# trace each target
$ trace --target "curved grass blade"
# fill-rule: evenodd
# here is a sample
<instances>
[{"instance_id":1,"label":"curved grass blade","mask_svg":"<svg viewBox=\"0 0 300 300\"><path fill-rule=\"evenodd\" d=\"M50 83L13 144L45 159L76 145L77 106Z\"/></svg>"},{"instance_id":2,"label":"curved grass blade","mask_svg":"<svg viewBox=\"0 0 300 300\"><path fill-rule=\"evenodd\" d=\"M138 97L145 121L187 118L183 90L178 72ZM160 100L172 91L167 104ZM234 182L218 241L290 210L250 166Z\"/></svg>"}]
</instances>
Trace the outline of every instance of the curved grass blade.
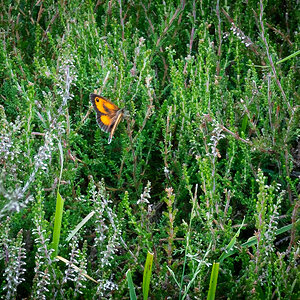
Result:
<instances>
[{"instance_id":1,"label":"curved grass blade","mask_svg":"<svg viewBox=\"0 0 300 300\"><path fill-rule=\"evenodd\" d=\"M231 255L230 253L236 242L236 240L240 233L241 228L243 227L245 218L244 218L241 225L240 226L238 230L227 246L225 250L221 255L219 259L219 262L222 263L224 259Z\"/></svg>"},{"instance_id":2,"label":"curved grass blade","mask_svg":"<svg viewBox=\"0 0 300 300\"><path fill-rule=\"evenodd\" d=\"M79 268L75 265L72 263L71 262L71 267L73 268L82 275L88 279L96 283L97 285L98 283L98 282L90 276L86 274L83 270ZM60 256L57 256L55 257L67 264L70 264L70 261Z\"/></svg>"},{"instance_id":3,"label":"curved grass blade","mask_svg":"<svg viewBox=\"0 0 300 300\"><path fill-rule=\"evenodd\" d=\"M242 248L247 248L252 246L256 244L257 242L257 237L255 236L251 236L247 241L242 244L241 245ZM288 231L292 229L293 225L294 224L291 224L284 226L276 230L275 235L276 236L283 233ZM223 260L228 257L234 254L237 251L232 249L230 250L224 254ZM295 225L299 225L297 224L300 223L300 220L297 220L295 223ZM221 259L221 257L219 258Z\"/></svg>"},{"instance_id":4,"label":"curved grass blade","mask_svg":"<svg viewBox=\"0 0 300 300\"><path fill-rule=\"evenodd\" d=\"M69 242L72 238L88 221L95 213L95 211L93 211L87 215L75 228L69 235L66 239L67 242Z\"/></svg>"}]
</instances>

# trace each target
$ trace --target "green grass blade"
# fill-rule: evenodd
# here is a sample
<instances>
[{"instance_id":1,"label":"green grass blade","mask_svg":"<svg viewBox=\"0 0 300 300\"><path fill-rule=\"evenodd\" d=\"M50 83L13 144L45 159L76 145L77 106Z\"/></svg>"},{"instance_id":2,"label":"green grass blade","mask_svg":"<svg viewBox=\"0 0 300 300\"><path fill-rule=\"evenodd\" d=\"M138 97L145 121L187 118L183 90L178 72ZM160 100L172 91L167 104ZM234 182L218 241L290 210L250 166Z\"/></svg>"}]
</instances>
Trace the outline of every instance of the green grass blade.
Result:
<instances>
[{"instance_id":1,"label":"green grass blade","mask_svg":"<svg viewBox=\"0 0 300 300\"><path fill-rule=\"evenodd\" d=\"M201 271L201 268L197 268L196 272L193 275L193 277L189 282L187 286L184 294L182 298L182 300L184 300L186 298L190 288L194 282L198 275Z\"/></svg>"},{"instance_id":2,"label":"green grass blade","mask_svg":"<svg viewBox=\"0 0 300 300\"><path fill-rule=\"evenodd\" d=\"M55 217L53 234L53 238L52 247L54 250L53 257L57 256L58 254L58 248L60 237L62 218L64 201L59 192L59 188L61 180L63 167L63 151L62 146L60 141L58 139L58 146L60 154L60 173L58 186L57 191L57 197L56 206Z\"/></svg>"},{"instance_id":3,"label":"green grass blade","mask_svg":"<svg viewBox=\"0 0 300 300\"><path fill-rule=\"evenodd\" d=\"M208 293L207 300L214 300L215 298L216 289L218 276L219 268L219 263L215 263L215 261L212 268L212 273L211 273L209 289Z\"/></svg>"},{"instance_id":4,"label":"green grass blade","mask_svg":"<svg viewBox=\"0 0 300 300\"><path fill-rule=\"evenodd\" d=\"M201 266L205 264L205 261L210 251L210 250L212 243L211 241L210 243L205 254L203 258L203 260L197 260L198 264L196 271L193 275L192 279L191 279L186 287L184 294L182 298L182 300L186 299L187 296L191 287L196 279L198 275L201 271L202 270Z\"/></svg>"},{"instance_id":5,"label":"green grass blade","mask_svg":"<svg viewBox=\"0 0 300 300\"><path fill-rule=\"evenodd\" d=\"M56 256L56 258L62 261L67 265L72 267L72 268L83 276L97 284L98 284L98 282L86 273L85 272L85 271L81 269L74 264L72 263L68 260L60 256Z\"/></svg>"},{"instance_id":6,"label":"green grass blade","mask_svg":"<svg viewBox=\"0 0 300 300\"><path fill-rule=\"evenodd\" d=\"M276 65L286 61L300 54L300 50L297 51L281 60L277 62L276 61Z\"/></svg>"},{"instance_id":7,"label":"green grass blade","mask_svg":"<svg viewBox=\"0 0 300 300\"><path fill-rule=\"evenodd\" d=\"M53 257L57 256L58 252L58 248L60 236L62 219L63 209L64 201L61 196L59 192L60 191L57 191L57 195L56 208L54 225L53 238L52 247L54 250Z\"/></svg>"},{"instance_id":8,"label":"green grass blade","mask_svg":"<svg viewBox=\"0 0 300 300\"><path fill-rule=\"evenodd\" d=\"M276 230L275 236L276 235L278 235L283 233L292 229L293 225L294 224L291 224L284 226ZM300 221L300 220L297 220L295 223L296 226Z\"/></svg>"},{"instance_id":9,"label":"green grass blade","mask_svg":"<svg viewBox=\"0 0 300 300\"><path fill-rule=\"evenodd\" d=\"M241 245L243 248L252 246L256 244L257 242L257 238L254 236L250 237L247 241L248 242L246 242ZM292 229L293 225L294 224L291 224L284 226L276 230L275 235L276 236ZM298 220L295 224L299 223L300 221Z\"/></svg>"},{"instance_id":10,"label":"green grass blade","mask_svg":"<svg viewBox=\"0 0 300 300\"><path fill-rule=\"evenodd\" d=\"M142 285L143 293L143 299L146 300L148 299L148 295L149 291L150 281L152 270L153 257L153 253L148 252L147 255L147 257L144 269L143 278L143 287Z\"/></svg>"},{"instance_id":11,"label":"green grass blade","mask_svg":"<svg viewBox=\"0 0 300 300\"><path fill-rule=\"evenodd\" d=\"M95 211L93 211L87 215L75 228L69 235L66 240L68 243L72 238L88 221L95 213Z\"/></svg>"},{"instance_id":12,"label":"green grass blade","mask_svg":"<svg viewBox=\"0 0 300 300\"><path fill-rule=\"evenodd\" d=\"M221 255L219 261L221 263L222 263L224 259L231 255L231 253L230 255L232 249L236 242L237 237L239 236L240 232L241 229L244 224L244 222L245 218L244 218L242 223L239 228L237 232L231 240L230 242L227 246L225 250Z\"/></svg>"},{"instance_id":13,"label":"green grass blade","mask_svg":"<svg viewBox=\"0 0 300 300\"><path fill-rule=\"evenodd\" d=\"M177 280L175 274L172 269L167 266L167 268L172 276L175 282L180 289L180 284Z\"/></svg>"},{"instance_id":14,"label":"green grass blade","mask_svg":"<svg viewBox=\"0 0 300 300\"><path fill-rule=\"evenodd\" d=\"M58 146L60 154L60 173L58 187L58 191L59 189L59 188L61 180L63 168L63 162L64 164L63 155L63 151L62 146L60 141L58 141Z\"/></svg>"},{"instance_id":15,"label":"green grass blade","mask_svg":"<svg viewBox=\"0 0 300 300\"><path fill-rule=\"evenodd\" d=\"M128 283L129 292L130 296L130 300L137 300L137 299L136 295L135 290L132 279L131 270L129 269L126 273L126 275Z\"/></svg>"},{"instance_id":16,"label":"green grass blade","mask_svg":"<svg viewBox=\"0 0 300 300\"><path fill-rule=\"evenodd\" d=\"M256 244L257 243L257 239L255 236L251 236L246 242L241 245L242 248L247 248L252 246ZM275 235L276 236L283 233L288 231L292 229L293 224L289 224L289 225L284 226L276 230ZM225 254L224 255L223 260L228 257L232 255L237 251L235 250L230 250ZM295 221L295 225L296 225L300 222L299 219L296 223ZM221 260L223 253L220 258Z\"/></svg>"}]
</instances>

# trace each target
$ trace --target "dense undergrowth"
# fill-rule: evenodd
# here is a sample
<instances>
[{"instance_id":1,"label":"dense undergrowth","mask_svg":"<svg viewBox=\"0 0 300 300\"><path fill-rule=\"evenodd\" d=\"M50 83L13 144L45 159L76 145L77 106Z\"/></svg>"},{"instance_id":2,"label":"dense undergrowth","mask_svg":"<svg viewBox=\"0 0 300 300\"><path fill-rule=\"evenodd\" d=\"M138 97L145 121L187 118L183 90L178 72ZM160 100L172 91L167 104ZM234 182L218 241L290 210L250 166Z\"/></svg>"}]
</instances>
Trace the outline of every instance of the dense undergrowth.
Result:
<instances>
[{"instance_id":1,"label":"dense undergrowth","mask_svg":"<svg viewBox=\"0 0 300 300\"><path fill-rule=\"evenodd\" d=\"M299 116L299 5L294 1L116 1L3 1L1 5L0 84L0 164L0 296L4 299L98 299L102 298L129 299L129 293L125 273L131 268L137 293L140 297L143 268L148 250L154 254L150 292L151 299L204 299L207 295L212 263L218 260L244 220L233 254L221 262L216 294L216 299L300 299L297 263L299 256L298 224L300 159ZM99 129L88 96L95 90L128 111L128 117L119 124L111 144L107 144L108 135ZM65 202L58 254L81 269L79 273L70 265L57 260L53 254L52 239L58 187ZM65 241L71 231L92 211L93 216L70 241ZM250 247L240 246L254 235L257 241ZM290 230L280 233L279 229L291 224ZM95 279L98 284L83 276L83 272ZM63 160L63 168L60 182L60 168Z\"/></svg>"}]
</instances>

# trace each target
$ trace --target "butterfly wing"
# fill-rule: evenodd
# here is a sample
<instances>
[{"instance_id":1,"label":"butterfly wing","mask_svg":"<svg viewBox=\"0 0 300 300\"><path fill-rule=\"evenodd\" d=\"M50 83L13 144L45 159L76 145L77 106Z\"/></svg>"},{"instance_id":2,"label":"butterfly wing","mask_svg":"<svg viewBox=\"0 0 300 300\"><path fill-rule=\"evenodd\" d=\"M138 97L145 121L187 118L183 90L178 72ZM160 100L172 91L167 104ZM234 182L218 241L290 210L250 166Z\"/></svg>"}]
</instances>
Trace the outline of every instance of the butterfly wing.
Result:
<instances>
[{"instance_id":1,"label":"butterfly wing","mask_svg":"<svg viewBox=\"0 0 300 300\"><path fill-rule=\"evenodd\" d=\"M110 133L108 141L108 145L111 141L114 133L118 124L119 124L123 117L123 109L121 109L117 106L107 99L99 95L95 94L91 94L90 96L92 104L96 113L96 119L99 126L103 131L108 132Z\"/></svg>"},{"instance_id":2,"label":"butterfly wing","mask_svg":"<svg viewBox=\"0 0 300 300\"><path fill-rule=\"evenodd\" d=\"M118 106L117 106L107 99L99 95L95 94L91 94L90 96L91 102L93 106L96 113L96 119L99 126L102 130L106 132L110 132L116 116L118 111L120 110Z\"/></svg>"},{"instance_id":3,"label":"butterfly wing","mask_svg":"<svg viewBox=\"0 0 300 300\"><path fill-rule=\"evenodd\" d=\"M123 111L123 109L120 109L117 113L110 127L111 128L110 131L109 139L108 140L108 144L110 144L112 139L112 137L116 129L116 128L122 119L124 114Z\"/></svg>"}]
</instances>

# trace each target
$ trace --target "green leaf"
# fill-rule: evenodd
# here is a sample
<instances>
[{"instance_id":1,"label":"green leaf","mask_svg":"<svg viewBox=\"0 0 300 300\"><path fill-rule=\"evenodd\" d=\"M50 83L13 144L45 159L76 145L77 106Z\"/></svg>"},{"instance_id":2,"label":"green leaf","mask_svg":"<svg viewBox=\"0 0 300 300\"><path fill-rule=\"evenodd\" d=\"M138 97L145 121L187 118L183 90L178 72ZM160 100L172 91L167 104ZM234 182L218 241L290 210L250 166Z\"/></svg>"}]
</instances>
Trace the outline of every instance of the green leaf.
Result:
<instances>
[{"instance_id":1,"label":"green leaf","mask_svg":"<svg viewBox=\"0 0 300 300\"><path fill-rule=\"evenodd\" d=\"M300 54L300 50L296 51L296 52L292 54L277 62L276 61L276 65L286 61Z\"/></svg>"},{"instance_id":2,"label":"green leaf","mask_svg":"<svg viewBox=\"0 0 300 300\"><path fill-rule=\"evenodd\" d=\"M173 270L167 266L167 268L172 276L175 282L180 289L180 284L177 280L175 274Z\"/></svg>"},{"instance_id":3,"label":"green leaf","mask_svg":"<svg viewBox=\"0 0 300 300\"><path fill-rule=\"evenodd\" d=\"M63 151L62 146L60 141L58 139L58 146L60 154L60 173L58 186L57 191L57 199L56 204L55 219L54 224L53 237L52 248L54 249L53 256L54 257L58 255L58 249L60 237L62 218L64 202L64 201L59 192L59 188L61 180L63 167Z\"/></svg>"},{"instance_id":4,"label":"green leaf","mask_svg":"<svg viewBox=\"0 0 300 300\"><path fill-rule=\"evenodd\" d=\"M257 243L257 239L255 236L251 236L246 242L241 245L242 248L247 248L252 246L256 244ZM290 225L283 226L283 227L276 230L275 235L276 236L292 229L293 225L294 224L288 224ZM235 250L229 250L228 252L224 254L223 260L228 257L232 255L237 251ZM300 220L297 220L295 223L296 226L300 221ZM221 260L223 253L220 258Z\"/></svg>"},{"instance_id":5,"label":"green leaf","mask_svg":"<svg viewBox=\"0 0 300 300\"><path fill-rule=\"evenodd\" d=\"M257 243L257 238L255 236L251 236L246 242L241 245L243 248L246 247L250 247ZM294 224L288 224L290 225L283 226L283 227L276 230L275 235L276 236L292 229L293 225ZM295 222L295 225L300 222L300 220L297 220L297 222Z\"/></svg>"},{"instance_id":6,"label":"green leaf","mask_svg":"<svg viewBox=\"0 0 300 300\"><path fill-rule=\"evenodd\" d=\"M57 256L58 252L58 248L60 236L62 219L63 209L64 201L59 192L60 191L57 191L57 195L56 208L54 225L53 238L52 247L54 250L53 256Z\"/></svg>"},{"instance_id":7,"label":"green leaf","mask_svg":"<svg viewBox=\"0 0 300 300\"><path fill-rule=\"evenodd\" d=\"M62 146L60 141L58 139L58 146L60 154L60 173L58 187L58 191L59 189L59 188L61 180L63 168L63 162L64 164L63 155L63 151Z\"/></svg>"},{"instance_id":8,"label":"green leaf","mask_svg":"<svg viewBox=\"0 0 300 300\"><path fill-rule=\"evenodd\" d=\"M246 115L245 114L242 122L241 130L241 134L243 131L244 133L247 127L248 121L248 116Z\"/></svg>"},{"instance_id":9,"label":"green leaf","mask_svg":"<svg viewBox=\"0 0 300 300\"><path fill-rule=\"evenodd\" d=\"M67 242L69 242L72 238L88 221L95 213L95 211L93 211L87 215L75 228L69 235L66 239Z\"/></svg>"},{"instance_id":10,"label":"green leaf","mask_svg":"<svg viewBox=\"0 0 300 300\"><path fill-rule=\"evenodd\" d=\"M209 289L208 293L207 300L213 300L215 299L215 295L217 283L219 268L219 263L215 263L215 261L212 268L212 273L211 273Z\"/></svg>"},{"instance_id":11,"label":"green leaf","mask_svg":"<svg viewBox=\"0 0 300 300\"><path fill-rule=\"evenodd\" d=\"M148 299L148 295L149 291L150 281L152 270L153 257L153 253L148 252L147 255L147 257L144 269L143 280L143 287L142 285L143 293L143 299L146 300Z\"/></svg>"},{"instance_id":12,"label":"green leaf","mask_svg":"<svg viewBox=\"0 0 300 300\"><path fill-rule=\"evenodd\" d=\"M242 223L239 228L237 232L231 240L229 244L227 246L225 250L221 255L219 259L219 262L222 263L224 259L231 255L231 251L236 242L236 240L240 233L240 231L244 223L245 218L244 218Z\"/></svg>"},{"instance_id":13,"label":"green leaf","mask_svg":"<svg viewBox=\"0 0 300 300\"><path fill-rule=\"evenodd\" d=\"M128 286L130 295L130 299L132 300L136 300L137 299L136 295L135 290L132 279L131 270L129 269L126 273L127 280L128 282Z\"/></svg>"}]
</instances>

